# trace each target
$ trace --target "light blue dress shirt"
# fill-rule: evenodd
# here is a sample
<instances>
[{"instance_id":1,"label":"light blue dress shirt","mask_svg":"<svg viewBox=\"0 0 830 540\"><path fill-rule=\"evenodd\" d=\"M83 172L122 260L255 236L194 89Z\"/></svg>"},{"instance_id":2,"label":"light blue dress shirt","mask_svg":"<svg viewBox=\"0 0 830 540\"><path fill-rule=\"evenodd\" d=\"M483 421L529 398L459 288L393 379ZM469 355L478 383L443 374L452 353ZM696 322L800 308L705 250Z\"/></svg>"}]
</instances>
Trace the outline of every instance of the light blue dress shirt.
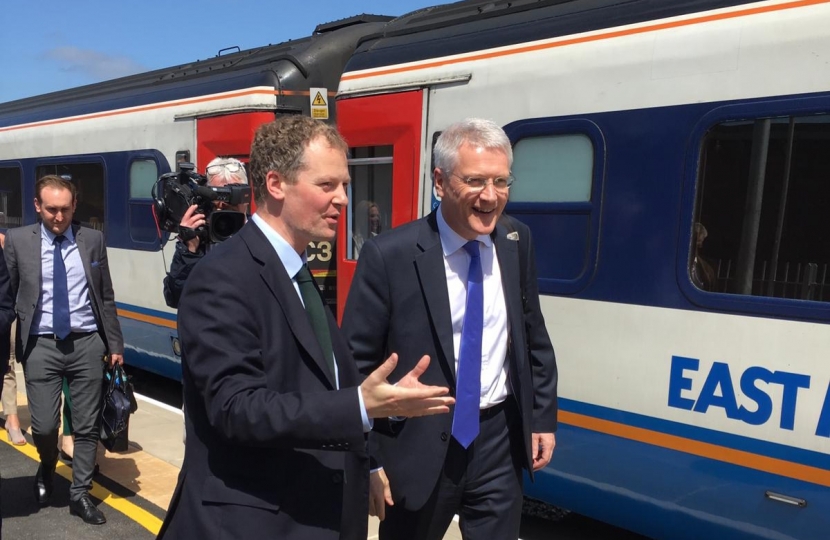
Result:
<instances>
[{"instance_id":1,"label":"light blue dress shirt","mask_svg":"<svg viewBox=\"0 0 830 540\"><path fill-rule=\"evenodd\" d=\"M70 315L71 332L90 332L98 330L89 295L89 285L86 278L80 253L71 226L63 234L68 239L61 244L61 252L66 269ZM53 322L53 288L54 242L56 235L41 225L41 248L42 284L41 293L31 326L31 334L49 334L54 333Z\"/></svg>"}]
</instances>

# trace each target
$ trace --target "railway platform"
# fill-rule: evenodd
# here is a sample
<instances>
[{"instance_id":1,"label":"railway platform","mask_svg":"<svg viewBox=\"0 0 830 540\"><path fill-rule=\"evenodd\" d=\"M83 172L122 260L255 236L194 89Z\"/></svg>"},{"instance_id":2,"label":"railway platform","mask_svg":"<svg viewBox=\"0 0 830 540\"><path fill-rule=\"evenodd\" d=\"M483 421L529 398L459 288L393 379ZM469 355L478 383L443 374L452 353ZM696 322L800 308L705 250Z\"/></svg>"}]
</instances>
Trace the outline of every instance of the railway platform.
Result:
<instances>
[{"instance_id":1,"label":"railway platform","mask_svg":"<svg viewBox=\"0 0 830 540\"><path fill-rule=\"evenodd\" d=\"M2 477L2 537L15 540L50 540L82 538L88 540L154 539L160 528L173 493L184 456L183 431L183 417L180 410L138 395L138 410L131 416L129 430L129 449L122 453L108 452L99 444L98 459L99 471L95 478L91 494L107 518L107 523L100 526L88 525L79 518L68 513L68 492L72 471L68 464L59 462L56 472L55 489L51 504L44 508L38 508L33 496L32 487L39 460L37 452L31 441L29 417L24 383L20 366L16 363L18 382L18 403L21 425L28 442L25 446L12 446L4 429L0 426L0 473ZM377 539L378 520L369 518L369 540ZM453 524L445 540L461 540L457 524Z\"/></svg>"}]
</instances>

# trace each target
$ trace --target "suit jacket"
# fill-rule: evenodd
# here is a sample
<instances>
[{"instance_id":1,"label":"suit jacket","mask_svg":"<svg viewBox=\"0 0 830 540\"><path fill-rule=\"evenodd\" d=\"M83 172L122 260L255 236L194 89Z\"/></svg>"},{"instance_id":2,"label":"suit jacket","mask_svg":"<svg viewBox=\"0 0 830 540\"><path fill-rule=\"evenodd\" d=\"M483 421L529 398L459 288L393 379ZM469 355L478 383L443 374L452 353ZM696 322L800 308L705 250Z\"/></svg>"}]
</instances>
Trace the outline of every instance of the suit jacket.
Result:
<instances>
[{"instance_id":1,"label":"suit jacket","mask_svg":"<svg viewBox=\"0 0 830 540\"><path fill-rule=\"evenodd\" d=\"M412 369L425 353L432 358L429 367L420 379L424 384L455 387L455 360L451 314L442 248L435 213L366 241L362 250L343 316L343 330L362 374L368 374L393 351L399 354L399 364L389 380L393 382ZM512 449L519 453L525 468L531 470L530 441L531 433L555 432L557 425L557 371L554 353L539 305L535 257L529 229L523 224L511 219L513 231L509 231L501 221L492 234L501 272L510 331L508 353L510 390L515 397L521 413L524 447ZM387 473L395 502L410 510L420 509L434 489L444 463L451 435L452 410L450 414L408 419L382 434L383 422L375 421L375 429L369 437L372 454ZM526 282L520 283L523 274Z\"/></svg>"},{"instance_id":2,"label":"suit jacket","mask_svg":"<svg viewBox=\"0 0 830 540\"><path fill-rule=\"evenodd\" d=\"M187 435L184 461L179 482L159 538L205 540L217 538L366 539L368 517L368 460L357 389L359 374L332 315L328 313L333 348L339 371L340 391L336 385L297 292L277 253L257 225L250 221L235 236L213 248L193 270L185 286L178 314L178 328L183 347L182 370Z\"/></svg>"},{"instance_id":3,"label":"suit jacket","mask_svg":"<svg viewBox=\"0 0 830 540\"><path fill-rule=\"evenodd\" d=\"M32 322L42 291L41 223L7 230L5 257L8 267L18 320L15 346L17 358L22 360L27 347ZM123 340L114 297L104 237L102 232L73 223L72 228L81 258L87 282L91 305L99 332L110 354L124 354Z\"/></svg>"},{"instance_id":4,"label":"suit jacket","mask_svg":"<svg viewBox=\"0 0 830 540\"><path fill-rule=\"evenodd\" d=\"M0 362L6 362L6 368L10 357L10 336L11 326L15 318L14 309L14 298L12 291L10 278L4 255L0 257ZM0 366L0 372L5 373L7 371ZM0 253L4 252L0 247Z\"/></svg>"}]
</instances>

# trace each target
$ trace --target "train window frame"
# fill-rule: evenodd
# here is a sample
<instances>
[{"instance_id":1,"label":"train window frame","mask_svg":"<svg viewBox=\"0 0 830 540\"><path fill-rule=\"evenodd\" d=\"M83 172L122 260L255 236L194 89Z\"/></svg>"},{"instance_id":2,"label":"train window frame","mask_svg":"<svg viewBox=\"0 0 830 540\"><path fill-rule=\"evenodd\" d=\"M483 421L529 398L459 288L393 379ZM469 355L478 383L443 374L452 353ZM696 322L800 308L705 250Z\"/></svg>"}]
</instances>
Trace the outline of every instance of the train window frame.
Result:
<instances>
[{"instance_id":1,"label":"train window frame","mask_svg":"<svg viewBox=\"0 0 830 540\"><path fill-rule=\"evenodd\" d=\"M699 183L702 174L704 142L708 133L718 125L730 122L751 121L763 119L800 118L827 114L830 104L830 96L819 96L811 97L795 96L768 100L749 100L735 104L722 105L702 116L692 131L687 147L681 207L681 224L676 259L676 278L683 295L695 305L716 310L746 313L754 315L819 320L826 321L830 314L830 302L768 296L758 296L721 292L704 291L691 282L690 267L694 253L694 226L698 210Z\"/></svg>"},{"instance_id":2,"label":"train window frame","mask_svg":"<svg viewBox=\"0 0 830 540\"><path fill-rule=\"evenodd\" d=\"M540 241L536 239L537 264L539 289L542 294L575 294L584 289L592 279L597 269L602 213L606 146L604 136L599 126L591 120L580 117L563 118L559 117L549 117L518 120L503 127L514 147L522 139L534 137L546 137L568 135L585 135L593 145L593 155L592 182L589 201L575 202L508 202L504 213L517 217L521 221L525 215L528 221L546 216L551 217L561 216L562 219L573 219L583 216L587 217L584 245L582 243L581 261L574 260L575 265L582 264L580 272L571 278L558 277L546 274L545 263L540 257Z\"/></svg>"},{"instance_id":3,"label":"train window frame","mask_svg":"<svg viewBox=\"0 0 830 540\"><path fill-rule=\"evenodd\" d=\"M152 188L160 175L169 172L169 166L161 160L157 152L150 155L140 153L129 157L126 164L127 188L127 219L126 226L130 241L138 249L151 250L166 242L166 234L164 239L159 239L157 229L150 235L143 236L135 227L136 213L147 212L152 214ZM145 197L133 196L133 165L138 162L153 162L156 169L155 177L152 184L147 188Z\"/></svg>"},{"instance_id":4,"label":"train window frame","mask_svg":"<svg viewBox=\"0 0 830 540\"><path fill-rule=\"evenodd\" d=\"M513 153L514 157L512 173L517 180L510 191L510 198L513 203L553 202L560 203L579 203L590 202L593 185L594 144L585 133L559 133L561 134L525 136L519 139L513 144ZM531 166L529 170L523 171L515 165L519 162L518 151L524 143L533 144L527 151L528 161L535 165L539 164L538 158L556 159L560 157L562 150L556 147L562 144L572 146L586 142L590 145L590 154L577 155L578 159L571 158L579 152L572 152L564 158L569 160L567 172L575 173L576 181L558 182L563 176L553 171L544 179L537 168ZM516 200L517 193L522 196L521 189L529 189L529 196ZM587 165L590 169L586 171L573 169L583 169Z\"/></svg>"},{"instance_id":5,"label":"train window frame","mask_svg":"<svg viewBox=\"0 0 830 540\"><path fill-rule=\"evenodd\" d=\"M25 214L24 209L24 171L21 163L17 161L5 161L0 163L0 170L4 169L17 170L18 174L17 181L18 183L16 191L6 191L0 184L0 195L7 193L17 193L19 197L18 201L20 212L18 216L9 217L8 207L11 197L7 198L0 203L0 209L3 213L3 218L0 222L0 230L6 230L24 225L24 218ZM10 226L9 219L15 219L19 219L19 222Z\"/></svg>"},{"instance_id":6,"label":"train window frame","mask_svg":"<svg viewBox=\"0 0 830 540\"><path fill-rule=\"evenodd\" d=\"M131 159L129 162L127 167L129 188L129 200L144 199L151 199L151 191L159 176L159 162L153 157L138 156ZM155 173L152 175L151 180L148 184L144 185L143 180L139 187L137 184L133 171L133 167L138 163L151 163L155 168ZM146 196L139 196L133 193L138 187L145 188Z\"/></svg>"},{"instance_id":7,"label":"train window frame","mask_svg":"<svg viewBox=\"0 0 830 540\"><path fill-rule=\"evenodd\" d=\"M96 227L93 222L82 222L82 225L99 230L106 235L108 229L109 197L108 167L105 159L99 155L76 155L70 156L51 157L36 160L34 164L35 182L40 178L48 174L62 174L57 168L62 166L67 167L83 165L90 165L100 167L101 216L100 227ZM77 204L88 204L95 207L94 202L83 201L84 194L79 190ZM45 174L41 174L41 168L55 167L55 172L46 171ZM77 221L77 205L73 219Z\"/></svg>"},{"instance_id":8,"label":"train window frame","mask_svg":"<svg viewBox=\"0 0 830 540\"><path fill-rule=\"evenodd\" d=\"M386 230L391 229L391 214L393 202L394 145L388 144L353 147L349 149L348 165L351 178L347 193L350 203L347 208L347 228L349 241L346 247L346 260L357 261L359 257L359 251L366 238L358 238L358 225L355 219L355 214L359 211L369 211L373 208L379 209L379 225ZM372 193L365 193L366 198L356 203L355 189L363 187L364 176L367 183L366 188ZM384 170L377 179L375 172L377 167L385 167L388 166L388 176ZM366 175L356 173L359 168L366 171ZM365 224L368 232L368 219ZM386 189L376 189L383 186ZM366 234L379 234L369 232Z\"/></svg>"}]
</instances>

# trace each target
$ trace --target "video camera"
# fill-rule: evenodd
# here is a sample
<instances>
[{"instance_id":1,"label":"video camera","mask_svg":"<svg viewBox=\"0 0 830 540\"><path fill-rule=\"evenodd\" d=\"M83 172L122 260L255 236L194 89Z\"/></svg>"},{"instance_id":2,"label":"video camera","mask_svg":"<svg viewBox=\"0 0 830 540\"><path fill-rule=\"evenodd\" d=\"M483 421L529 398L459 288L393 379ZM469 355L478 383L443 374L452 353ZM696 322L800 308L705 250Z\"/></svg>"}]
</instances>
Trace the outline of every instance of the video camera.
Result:
<instances>
[{"instance_id":1,"label":"video camera","mask_svg":"<svg viewBox=\"0 0 830 540\"><path fill-rule=\"evenodd\" d=\"M208 186L206 177L197 173L192 163L179 163L179 172L173 172L161 175L152 188L153 209L159 228L165 231L178 234L185 239L197 236L203 241L218 242L224 241L240 230L245 223L245 214L237 211L215 210L213 202L218 201L233 205L250 203L250 187L246 184L230 184L220 187ZM197 205L196 213L205 215L206 225L194 230L181 228L180 223L186 211L193 204Z\"/></svg>"}]
</instances>

